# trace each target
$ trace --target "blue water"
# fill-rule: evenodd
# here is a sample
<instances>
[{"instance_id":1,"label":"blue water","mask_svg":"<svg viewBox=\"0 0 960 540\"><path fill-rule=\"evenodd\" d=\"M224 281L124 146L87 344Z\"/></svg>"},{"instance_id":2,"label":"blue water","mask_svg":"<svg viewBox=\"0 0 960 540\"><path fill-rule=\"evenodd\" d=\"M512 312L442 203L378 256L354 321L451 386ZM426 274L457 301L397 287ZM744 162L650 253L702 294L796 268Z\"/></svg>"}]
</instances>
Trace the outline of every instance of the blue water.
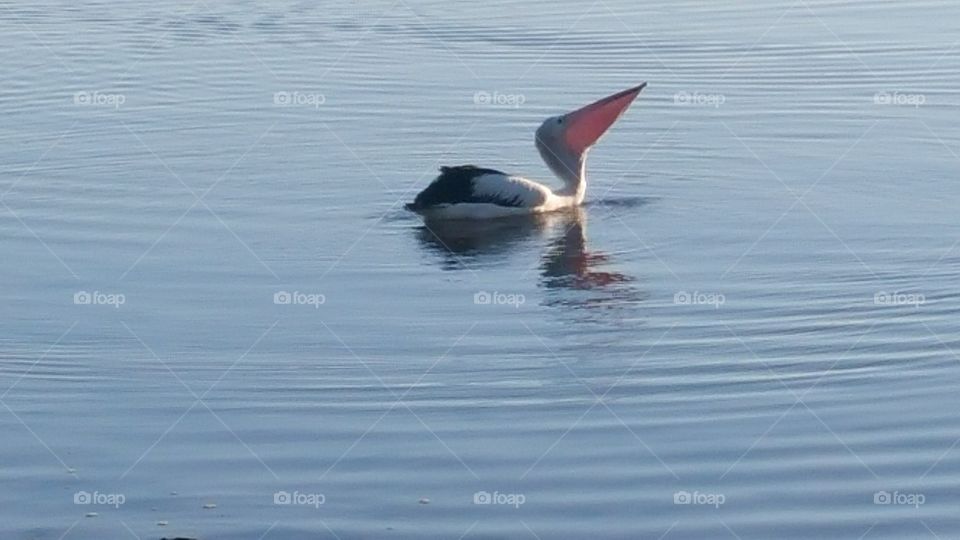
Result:
<instances>
[{"instance_id":1,"label":"blue water","mask_svg":"<svg viewBox=\"0 0 960 540\"><path fill-rule=\"evenodd\" d=\"M4 255L0 260L0 537L42 539L198 537L203 539L382 538L950 538L958 535L960 315L959 129L960 7L947 2L779 1L682 1L646 6L623 0L588 2L140 2L0 2L0 232ZM554 183L531 143L539 121L646 80L650 86L590 155L588 203L582 210L531 221L428 227L401 208L446 164L475 163Z\"/></svg>"}]
</instances>

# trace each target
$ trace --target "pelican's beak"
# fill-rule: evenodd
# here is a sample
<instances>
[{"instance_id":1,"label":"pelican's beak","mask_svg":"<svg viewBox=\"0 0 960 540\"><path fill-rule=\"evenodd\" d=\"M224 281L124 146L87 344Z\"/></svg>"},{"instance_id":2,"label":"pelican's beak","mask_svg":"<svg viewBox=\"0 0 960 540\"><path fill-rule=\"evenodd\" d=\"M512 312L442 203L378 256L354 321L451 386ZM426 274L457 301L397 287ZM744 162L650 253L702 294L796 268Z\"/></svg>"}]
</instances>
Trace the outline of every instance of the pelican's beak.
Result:
<instances>
[{"instance_id":1,"label":"pelican's beak","mask_svg":"<svg viewBox=\"0 0 960 540\"><path fill-rule=\"evenodd\" d=\"M596 143L600 138L624 112L645 87L646 82L638 86L619 92L565 115L564 120L566 124L564 135L565 140L570 149L579 154L585 151Z\"/></svg>"}]
</instances>

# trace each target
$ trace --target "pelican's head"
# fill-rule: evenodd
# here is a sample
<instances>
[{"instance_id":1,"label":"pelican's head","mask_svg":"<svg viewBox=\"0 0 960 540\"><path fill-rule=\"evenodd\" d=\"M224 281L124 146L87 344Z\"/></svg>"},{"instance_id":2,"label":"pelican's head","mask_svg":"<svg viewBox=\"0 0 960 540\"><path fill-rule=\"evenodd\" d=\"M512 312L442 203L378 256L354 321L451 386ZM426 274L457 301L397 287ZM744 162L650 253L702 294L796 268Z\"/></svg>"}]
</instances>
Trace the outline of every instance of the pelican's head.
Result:
<instances>
[{"instance_id":1,"label":"pelican's head","mask_svg":"<svg viewBox=\"0 0 960 540\"><path fill-rule=\"evenodd\" d=\"M609 96L569 113L549 118L537 129L535 143L543 159L555 174L562 179L572 188L582 183L583 169L587 152L616 121L645 87L646 82L637 86Z\"/></svg>"}]
</instances>

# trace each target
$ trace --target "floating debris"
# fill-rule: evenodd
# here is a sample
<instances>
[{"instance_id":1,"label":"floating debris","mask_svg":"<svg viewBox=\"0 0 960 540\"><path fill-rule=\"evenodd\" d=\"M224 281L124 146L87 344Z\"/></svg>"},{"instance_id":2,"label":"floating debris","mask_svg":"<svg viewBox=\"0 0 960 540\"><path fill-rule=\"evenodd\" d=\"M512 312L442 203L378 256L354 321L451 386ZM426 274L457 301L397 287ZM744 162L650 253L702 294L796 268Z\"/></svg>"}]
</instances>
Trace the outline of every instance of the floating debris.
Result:
<instances>
[{"instance_id":1,"label":"floating debris","mask_svg":"<svg viewBox=\"0 0 960 540\"><path fill-rule=\"evenodd\" d=\"M217 507L218 506L214 503L207 503L203 505L204 510L205 509L213 509Z\"/></svg>"},{"instance_id":2,"label":"floating debris","mask_svg":"<svg viewBox=\"0 0 960 540\"><path fill-rule=\"evenodd\" d=\"M166 526L170 523L169 522L165 520L161 520L156 523L157 526L165 527Z\"/></svg>"},{"instance_id":3,"label":"floating debris","mask_svg":"<svg viewBox=\"0 0 960 540\"><path fill-rule=\"evenodd\" d=\"M420 498L418 502L421 504L425 505L430 503L430 499L425 497L421 498Z\"/></svg>"},{"instance_id":4,"label":"floating debris","mask_svg":"<svg viewBox=\"0 0 960 540\"><path fill-rule=\"evenodd\" d=\"M85 517L89 518L93 518L98 516L99 514L96 512L89 512L85 514Z\"/></svg>"}]
</instances>

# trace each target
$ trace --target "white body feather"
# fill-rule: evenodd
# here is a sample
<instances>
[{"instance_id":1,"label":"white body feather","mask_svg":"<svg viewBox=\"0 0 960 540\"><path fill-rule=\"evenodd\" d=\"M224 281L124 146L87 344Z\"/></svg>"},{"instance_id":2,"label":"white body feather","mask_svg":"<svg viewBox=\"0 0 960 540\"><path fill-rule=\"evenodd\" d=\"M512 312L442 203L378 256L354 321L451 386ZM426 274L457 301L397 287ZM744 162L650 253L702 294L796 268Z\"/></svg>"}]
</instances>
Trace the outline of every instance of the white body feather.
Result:
<instances>
[{"instance_id":1,"label":"white body feather","mask_svg":"<svg viewBox=\"0 0 960 540\"><path fill-rule=\"evenodd\" d=\"M576 198L554 194L548 187L522 177L502 174L484 174L472 179L473 195L480 198L488 197L497 200L514 202L518 205L509 205L490 203L459 203L438 205L421 212L427 216L436 218L455 219L481 219L549 212L577 205Z\"/></svg>"}]
</instances>

